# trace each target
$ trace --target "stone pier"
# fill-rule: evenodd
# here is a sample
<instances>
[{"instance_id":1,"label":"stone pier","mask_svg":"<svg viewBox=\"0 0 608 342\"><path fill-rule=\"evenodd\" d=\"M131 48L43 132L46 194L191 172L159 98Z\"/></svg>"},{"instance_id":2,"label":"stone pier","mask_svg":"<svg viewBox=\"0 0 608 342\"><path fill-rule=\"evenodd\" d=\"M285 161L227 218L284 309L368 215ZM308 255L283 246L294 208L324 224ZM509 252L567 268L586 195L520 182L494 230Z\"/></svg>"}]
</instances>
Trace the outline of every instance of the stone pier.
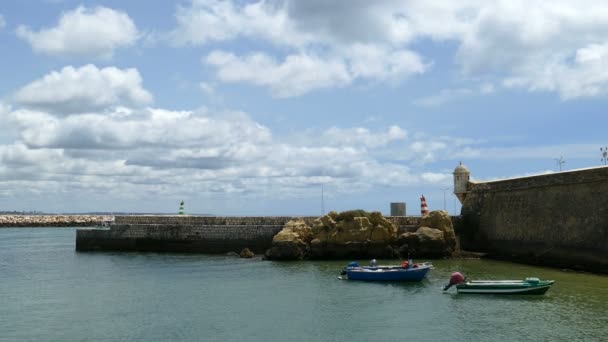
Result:
<instances>
[{"instance_id":1,"label":"stone pier","mask_svg":"<svg viewBox=\"0 0 608 342\"><path fill-rule=\"evenodd\" d=\"M234 217L180 216L134 215L130 216L116 216L113 224L107 229L78 229L76 235L76 251L101 251L105 250L122 251L186 252L195 253L215 253L238 252L244 248L248 248L256 253L262 253L271 246L272 239L284 226L288 221L296 219L304 219L310 226L317 217ZM419 226L419 217L388 217L398 228L399 232L415 231Z\"/></svg>"}]
</instances>

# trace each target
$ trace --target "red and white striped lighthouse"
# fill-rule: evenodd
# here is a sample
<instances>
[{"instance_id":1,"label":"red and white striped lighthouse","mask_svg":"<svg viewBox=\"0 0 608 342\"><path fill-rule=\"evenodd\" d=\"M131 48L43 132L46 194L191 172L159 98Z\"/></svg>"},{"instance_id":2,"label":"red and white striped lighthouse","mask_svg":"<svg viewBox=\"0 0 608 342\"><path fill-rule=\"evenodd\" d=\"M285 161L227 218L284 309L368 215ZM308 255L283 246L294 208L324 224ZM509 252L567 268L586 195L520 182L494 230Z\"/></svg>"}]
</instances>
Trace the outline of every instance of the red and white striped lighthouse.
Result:
<instances>
[{"instance_id":1,"label":"red and white striped lighthouse","mask_svg":"<svg viewBox=\"0 0 608 342\"><path fill-rule=\"evenodd\" d=\"M424 195L422 195L420 199L421 201L421 215L423 216L429 213L429 210Z\"/></svg>"}]
</instances>

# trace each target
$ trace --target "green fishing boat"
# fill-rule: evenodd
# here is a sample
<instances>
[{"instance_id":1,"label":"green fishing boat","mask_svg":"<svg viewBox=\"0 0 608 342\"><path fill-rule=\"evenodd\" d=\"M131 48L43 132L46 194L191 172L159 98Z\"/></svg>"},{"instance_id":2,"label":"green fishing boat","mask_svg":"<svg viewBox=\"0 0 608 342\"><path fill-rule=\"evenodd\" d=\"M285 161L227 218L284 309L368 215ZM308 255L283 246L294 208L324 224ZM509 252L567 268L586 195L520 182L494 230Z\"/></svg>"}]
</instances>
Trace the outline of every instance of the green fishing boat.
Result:
<instances>
[{"instance_id":1,"label":"green fishing boat","mask_svg":"<svg viewBox=\"0 0 608 342\"><path fill-rule=\"evenodd\" d=\"M532 277L526 278L523 280L483 280L465 281L463 277L459 272L453 273L449 284L444 287L444 291L455 285L458 293L491 294L524 294L541 295L546 293L555 282L552 280L541 280L538 278Z\"/></svg>"}]
</instances>

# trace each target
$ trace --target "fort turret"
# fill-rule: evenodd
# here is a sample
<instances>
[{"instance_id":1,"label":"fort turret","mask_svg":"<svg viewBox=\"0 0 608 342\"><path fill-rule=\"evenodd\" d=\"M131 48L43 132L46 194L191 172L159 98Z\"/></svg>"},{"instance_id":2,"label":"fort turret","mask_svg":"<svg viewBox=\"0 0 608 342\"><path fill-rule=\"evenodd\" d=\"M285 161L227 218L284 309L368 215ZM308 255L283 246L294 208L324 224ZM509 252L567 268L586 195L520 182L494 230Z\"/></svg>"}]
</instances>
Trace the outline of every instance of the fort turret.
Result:
<instances>
[{"instance_id":1,"label":"fort turret","mask_svg":"<svg viewBox=\"0 0 608 342\"><path fill-rule=\"evenodd\" d=\"M455 169L453 173L454 177L454 193L459 200L461 204L463 203L469 190L468 187L469 182L470 174L469 170L460 162L458 166Z\"/></svg>"}]
</instances>

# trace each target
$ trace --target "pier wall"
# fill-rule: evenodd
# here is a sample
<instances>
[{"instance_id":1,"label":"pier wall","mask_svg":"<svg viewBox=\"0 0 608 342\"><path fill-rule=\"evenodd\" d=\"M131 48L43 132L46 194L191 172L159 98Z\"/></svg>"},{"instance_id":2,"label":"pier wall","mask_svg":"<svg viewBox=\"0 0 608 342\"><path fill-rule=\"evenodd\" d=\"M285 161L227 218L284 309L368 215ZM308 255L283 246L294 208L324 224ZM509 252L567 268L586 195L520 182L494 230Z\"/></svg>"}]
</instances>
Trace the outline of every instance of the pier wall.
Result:
<instances>
[{"instance_id":1,"label":"pier wall","mask_svg":"<svg viewBox=\"0 0 608 342\"><path fill-rule=\"evenodd\" d=\"M589 270L608 273L608 167L590 169L482 183L470 182L462 208L462 219L456 226L462 247L467 250L476 250L486 252L491 256L530 263Z\"/></svg>"},{"instance_id":2,"label":"pier wall","mask_svg":"<svg viewBox=\"0 0 608 342\"><path fill-rule=\"evenodd\" d=\"M271 246L272 239L284 226L290 220L301 219L311 226L318 217L220 217L179 215L175 216L131 215L129 216L116 216L113 225L108 229L78 229L76 235L76 249L80 251L110 250L133 251L160 251L211 253L223 253L231 251L238 252L244 248L248 248L257 253L262 253ZM386 217L397 226L400 233L417 230L419 226L419 217Z\"/></svg>"}]
</instances>

